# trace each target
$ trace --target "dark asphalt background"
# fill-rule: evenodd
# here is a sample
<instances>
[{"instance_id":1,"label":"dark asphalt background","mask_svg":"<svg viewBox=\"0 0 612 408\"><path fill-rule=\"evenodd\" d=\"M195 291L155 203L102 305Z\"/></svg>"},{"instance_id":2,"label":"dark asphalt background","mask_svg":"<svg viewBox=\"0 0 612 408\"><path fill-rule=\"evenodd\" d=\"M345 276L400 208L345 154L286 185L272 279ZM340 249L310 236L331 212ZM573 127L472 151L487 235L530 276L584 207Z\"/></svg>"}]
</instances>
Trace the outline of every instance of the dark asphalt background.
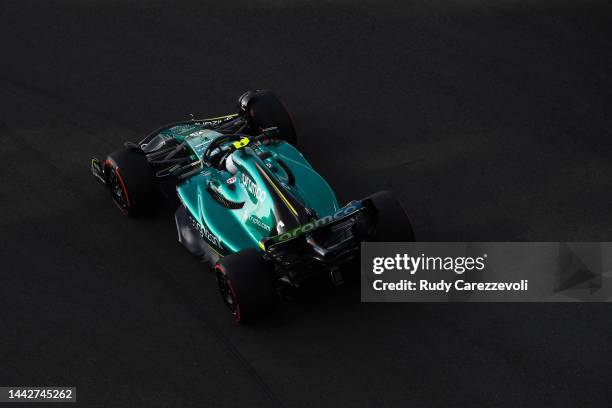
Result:
<instances>
[{"instance_id":1,"label":"dark asphalt background","mask_svg":"<svg viewBox=\"0 0 612 408\"><path fill-rule=\"evenodd\" d=\"M189 114L223 114L233 110L237 96L246 89L269 88L281 96L296 118L302 151L345 201L383 189L393 189L409 211L419 240L604 240L611 241L612 9L607 2L563 1L532 2L501 0L371 2L267 2L1 1L0 5L0 385L77 385L79 406L131 407L500 406L609 406L612 332L610 304L360 304L358 288L351 286L298 299L271 321L249 328L231 323L219 297L212 274L178 245L171 216L136 221L122 218L105 192L88 173L89 156L102 155L164 123L187 118Z\"/></svg>"}]
</instances>

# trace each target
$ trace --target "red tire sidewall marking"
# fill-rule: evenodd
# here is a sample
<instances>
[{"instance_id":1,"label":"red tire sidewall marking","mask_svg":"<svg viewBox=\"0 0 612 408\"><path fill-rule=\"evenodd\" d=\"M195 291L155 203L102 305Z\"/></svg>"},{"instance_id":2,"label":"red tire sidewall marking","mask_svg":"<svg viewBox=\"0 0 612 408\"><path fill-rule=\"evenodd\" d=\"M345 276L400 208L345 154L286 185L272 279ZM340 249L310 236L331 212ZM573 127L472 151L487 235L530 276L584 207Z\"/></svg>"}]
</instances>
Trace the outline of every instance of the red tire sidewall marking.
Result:
<instances>
[{"instance_id":1,"label":"red tire sidewall marking","mask_svg":"<svg viewBox=\"0 0 612 408\"><path fill-rule=\"evenodd\" d=\"M130 202L127 188L123 179L119 171L119 168L112 160L108 159L104 161L104 166L110 167L114 171L118 178L121 185L123 191L125 195L127 208L125 209L120 206L115 200L113 200L118 207L123 213L127 214L130 207Z\"/></svg>"},{"instance_id":2,"label":"red tire sidewall marking","mask_svg":"<svg viewBox=\"0 0 612 408\"><path fill-rule=\"evenodd\" d=\"M115 171L118 177L121 184L123 190L126 196L126 199L127 207L130 208L130 202L129 198L128 191L121 175L119 171L119 167L115 168Z\"/></svg>"},{"instance_id":3,"label":"red tire sidewall marking","mask_svg":"<svg viewBox=\"0 0 612 408\"><path fill-rule=\"evenodd\" d=\"M228 278L226 273L222 266L220 264L216 264L215 266L215 270L221 272L224 276L228 285L233 296L236 308L236 313L235 320L236 322L240 322L240 308L238 303L236 294L230 279Z\"/></svg>"}]
</instances>

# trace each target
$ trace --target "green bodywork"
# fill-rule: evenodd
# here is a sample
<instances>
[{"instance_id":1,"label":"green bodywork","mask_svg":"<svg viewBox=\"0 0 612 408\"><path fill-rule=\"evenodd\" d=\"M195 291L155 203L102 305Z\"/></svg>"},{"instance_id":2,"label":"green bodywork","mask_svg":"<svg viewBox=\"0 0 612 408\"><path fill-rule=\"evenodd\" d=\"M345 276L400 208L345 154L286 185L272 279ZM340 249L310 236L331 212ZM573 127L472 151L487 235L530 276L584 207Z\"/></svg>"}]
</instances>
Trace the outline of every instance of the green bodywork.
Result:
<instances>
[{"instance_id":1,"label":"green bodywork","mask_svg":"<svg viewBox=\"0 0 612 408\"><path fill-rule=\"evenodd\" d=\"M290 195L302 205L315 213L318 218L330 217L339 210L338 202L333 191L328 184L313 168L296 148L285 142L275 142L267 144L251 143L235 151L232 158L239 171L233 176L228 170L201 165L201 171L182 181L177 186L178 197L192 218L191 222L210 247L220 255L226 255L250 247L261 247L260 240L280 234L275 206L284 205L291 207L284 198ZM211 142L222 135L214 130L206 129L196 123L171 127L161 132L165 136L186 142L193 152L194 158L200 159ZM232 209L219 203L218 199L219 195L230 202L243 204L241 208Z\"/></svg>"}]
</instances>

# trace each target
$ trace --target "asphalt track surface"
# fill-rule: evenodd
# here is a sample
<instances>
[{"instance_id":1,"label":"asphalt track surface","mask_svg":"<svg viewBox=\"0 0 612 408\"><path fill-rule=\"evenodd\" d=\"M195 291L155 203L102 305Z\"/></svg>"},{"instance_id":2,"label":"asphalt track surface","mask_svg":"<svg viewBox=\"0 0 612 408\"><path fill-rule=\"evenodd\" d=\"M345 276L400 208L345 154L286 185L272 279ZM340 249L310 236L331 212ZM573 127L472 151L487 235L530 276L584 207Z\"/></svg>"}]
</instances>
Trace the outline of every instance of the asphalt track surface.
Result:
<instances>
[{"instance_id":1,"label":"asphalt track surface","mask_svg":"<svg viewBox=\"0 0 612 408\"><path fill-rule=\"evenodd\" d=\"M435 1L377 2L268 2L6 1L0 2L0 239L0 385L77 385L79 406L131 407L500 406L609 406L612 332L610 304L360 304L357 286L318 291L296 300L271 320L248 328L234 325L221 303L212 274L177 244L172 217L163 214L150 220L122 219L107 194L88 173L88 157L104 154L168 121L233 111L236 97L246 89L269 88L281 96L296 118L302 151L345 201L382 189L393 189L409 211L419 240L444 241L611 240L612 130L612 9L604 2Z\"/></svg>"}]
</instances>

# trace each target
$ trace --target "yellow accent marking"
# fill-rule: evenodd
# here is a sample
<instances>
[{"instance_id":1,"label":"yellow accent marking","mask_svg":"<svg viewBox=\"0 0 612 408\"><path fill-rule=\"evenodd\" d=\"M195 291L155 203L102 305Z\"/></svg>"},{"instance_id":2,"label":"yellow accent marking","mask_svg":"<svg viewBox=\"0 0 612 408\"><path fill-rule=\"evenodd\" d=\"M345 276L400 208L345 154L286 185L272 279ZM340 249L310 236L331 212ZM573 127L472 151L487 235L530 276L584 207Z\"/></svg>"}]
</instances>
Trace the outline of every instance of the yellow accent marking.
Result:
<instances>
[{"instance_id":1,"label":"yellow accent marking","mask_svg":"<svg viewBox=\"0 0 612 408\"><path fill-rule=\"evenodd\" d=\"M297 218L298 214L298 213L278 188L273 181L266 173L265 171L261 171L268 180L275 190L279 195L286 205L290 210Z\"/></svg>"},{"instance_id":2,"label":"yellow accent marking","mask_svg":"<svg viewBox=\"0 0 612 408\"><path fill-rule=\"evenodd\" d=\"M217 117L202 119L200 120L203 121L216 120L239 116L239 114L228 114L230 115L226 115Z\"/></svg>"},{"instance_id":3,"label":"yellow accent marking","mask_svg":"<svg viewBox=\"0 0 612 408\"><path fill-rule=\"evenodd\" d=\"M223 255L216 250L216 249L206 242L205 242L213 252L215 252L219 257L223 257Z\"/></svg>"},{"instance_id":4,"label":"yellow accent marking","mask_svg":"<svg viewBox=\"0 0 612 408\"><path fill-rule=\"evenodd\" d=\"M250 141L249 138L245 137L239 140L240 141L233 142L233 146L237 149L239 149L248 145Z\"/></svg>"},{"instance_id":5,"label":"yellow accent marking","mask_svg":"<svg viewBox=\"0 0 612 408\"><path fill-rule=\"evenodd\" d=\"M265 246L260 240L258 243L260 248L265 252L266 250Z\"/></svg>"}]
</instances>

